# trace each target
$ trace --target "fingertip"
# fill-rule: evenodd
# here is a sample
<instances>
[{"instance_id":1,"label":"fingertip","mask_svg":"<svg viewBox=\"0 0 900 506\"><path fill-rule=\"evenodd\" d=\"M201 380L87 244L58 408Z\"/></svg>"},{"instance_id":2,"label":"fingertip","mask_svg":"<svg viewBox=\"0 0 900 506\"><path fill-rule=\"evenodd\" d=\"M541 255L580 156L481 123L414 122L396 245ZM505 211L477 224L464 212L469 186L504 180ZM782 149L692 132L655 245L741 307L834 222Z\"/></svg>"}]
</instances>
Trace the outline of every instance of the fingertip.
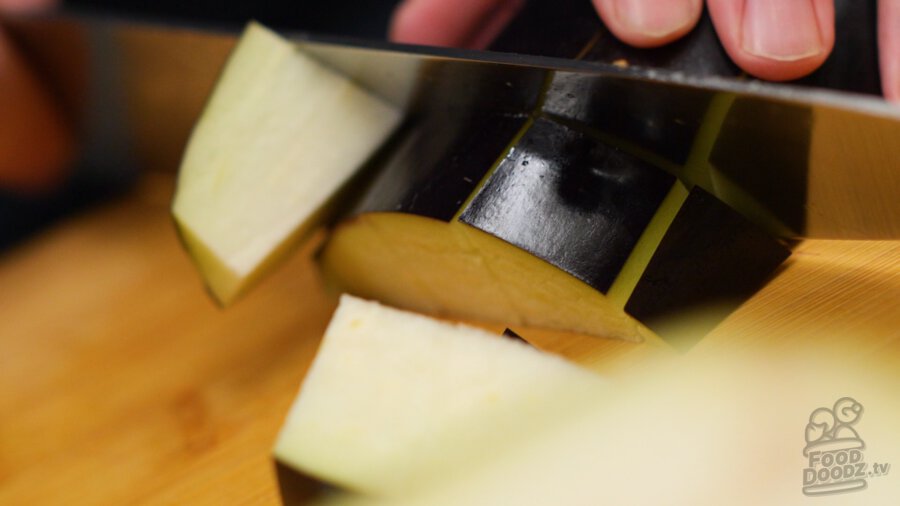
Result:
<instances>
[{"instance_id":1,"label":"fingertip","mask_svg":"<svg viewBox=\"0 0 900 506\"><path fill-rule=\"evenodd\" d=\"M878 6L878 25L880 69L883 93L886 99L900 105L900 0L880 0Z\"/></svg>"},{"instance_id":2,"label":"fingertip","mask_svg":"<svg viewBox=\"0 0 900 506\"><path fill-rule=\"evenodd\" d=\"M593 0L594 4L608 29L620 40L632 46L644 48L660 46L681 38L695 27L702 13L702 0Z\"/></svg>"},{"instance_id":3,"label":"fingertip","mask_svg":"<svg viewBox=\"0 0 900 506\"><path fill-rule=\"evenodd\" d=\"M718 35L727 53L736 64L751 75L767 80L776 81L792 80L808 75L824 63L834 47L834 8L832 0L738 0L707 0L710 14Z\"/></svg>"},{"instance_id":4,"label":"fingertip","mask_svg":"<svg viewBox=\"0 0 900 506\"><path fill-rule=\"evenodd\" d=\"M809 56L787 61L778 60L745 53L730 55L735 64L752 76L769 81L779 82L799 79L812 73L824 63L830 53L830 48L828 51Z\"/></svg>"}]
</instances>

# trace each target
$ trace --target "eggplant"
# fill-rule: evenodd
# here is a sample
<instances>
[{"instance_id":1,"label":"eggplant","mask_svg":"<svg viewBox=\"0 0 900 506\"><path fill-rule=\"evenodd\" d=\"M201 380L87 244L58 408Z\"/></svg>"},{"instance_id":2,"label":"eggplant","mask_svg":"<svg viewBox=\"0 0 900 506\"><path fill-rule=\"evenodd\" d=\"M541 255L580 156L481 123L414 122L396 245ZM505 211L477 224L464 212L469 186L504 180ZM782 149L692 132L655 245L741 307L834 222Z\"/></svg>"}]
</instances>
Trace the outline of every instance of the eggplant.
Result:
<instances>
[{"instance_id":1,"label":"eggplant","mask_svg":"<svg viewBox=\"0 0 900 506\"><path fill-rule=\"evenodd\" d=\"M391 134L403 118L399 110L347 78L311 58L286 39L257 24L250 23L236 46L191 136L180 170L171 211L181 238L215 299L225 305L235 300L305 239L331 212L334 197ZM338 150L330 145L337 136L345 137Z\"/></svg>"},{"instance_id":2,"label":"eggplant","mask_svg":"<svg viewBox=\"0 0 900 506\"><path fill-rule=\"evenodd\" d=\"M388 211L409 213L445 221L451 220L461 205L476 188L512 140L528 121L527 114L474 112L451 119L444 115L427 116L399 142L391 156L373 179L361 200L355 207L353 213Z\"/></svg>"},{"instance_id":3,"label":"eggplant","mask_svg":"<svg viewBox=\"0 0 900 506\"><path fill-rule=\"evenodd\" d=\"M322 491L322 482L385 499L396 499L440 482L480 463L480 457L505 453L537 435L549 431L595 406L584 399L601 400L609 393L610 383L600 376L526 344L479 329L440 321L344 295L324 335L315 359L283 425L274 448L278 477L286 504L299 504Z\"/></svg>"},{"instance_id":4,"label":"eggplant","mask_svg":"<svg viewBox=\"0 0 900 506\"><path fill-rule=\"evenodd\" d=\"M582 133L542 117L536 121L491 175L489 179L460 215L461 222L488 233L555 265L602 293L607 291L674 182L674 177L652 165Z\"/></svg>"},{"instance_id":5,"label":"eggplant","mask_svg":"<svg viewBox=\"0 0 900 506\"><path fill-rule=\"evenodd\" d=\"M790 254L790 248L758 227L749 223L739 214L700 187L694 187L687 195L639 276L625 305L626 311L653 329L657 329L656 323L673 317L682 312L705 306L715 306L743 300L755 291Z\"/></svg>"},{"instance_id":6,"label":"eggplant","mask_svg":"<svg viewBox=\"0 0 900 506\"><path fill-rule=\"evenodd\" d=\"M712 301L753 292L790 252L780 241L759 230L700 188L689 189L671 174L594 136L590 129L563 124L541 114L526 119L518 132L503 122L479 126L489 132L478 136L487 152L469 152L467 142L435 142L428 125L389 158L383 172L355 212L336 226L318 258L330 282L360 296L371 297L399 306L445 316L566 330L638 341L649 334L631 317L650 318L680 307L684 293L693 293L691 301ZM470 194L441 200L443 209L439 216L408 195L426 195L452 176L471 179L470 165L456 161L496 159ZM683 269L695 259L704 265L695 282L673 273L668 278L686 287L665 291L657 281L670 269ZM411 174L409 167L418 167L416 176L393 186L404 190L385 201L385 188L401 174ZM429 145L442 146L437 151L424 149Z\"/></svg>"},{"instance_id":7,"label":"eggplant","mask_svg":"<svg viewBox=\"0 0 900 506\"><path fill-rule=\"evenodd\" d=\"M490 45L488 49L495 51L574 59L578 57L592 42L604 27L591 2L584 0L525 0L515 15Z\"/></svg>"},{"instance_id":8,"label":"eggplant","mask_svg":"<svg viewBox=\"0 0 900 506\"><path fill-rule=\"evenodd\" d=\"M522 336L511 329L506 328L502 334L502 336L525 344L531 344L526 341Z\"/></svg>"}]
</instances>

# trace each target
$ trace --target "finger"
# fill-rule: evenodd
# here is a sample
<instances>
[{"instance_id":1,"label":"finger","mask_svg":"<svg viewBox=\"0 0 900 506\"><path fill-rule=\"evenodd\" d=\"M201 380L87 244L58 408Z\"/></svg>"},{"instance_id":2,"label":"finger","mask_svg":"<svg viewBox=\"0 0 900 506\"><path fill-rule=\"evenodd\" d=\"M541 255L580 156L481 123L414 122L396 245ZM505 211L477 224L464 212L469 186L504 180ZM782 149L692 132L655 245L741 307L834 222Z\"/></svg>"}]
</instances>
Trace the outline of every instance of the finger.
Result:
<instances>
[{"instance_id":1,"label":"finger","mask_svg":"<svg viewBox=\"0 0 900 506\"><path fill-rule=\"evenodd\" d=\"M23 191L40 191L49 189L61 181L74 147L71 131L67 127L50 95L45 92L37 78L32 74L22 58L15 51L10 41L0 27L0 119L0 186Z\"/></svg>"},{"instance_id":2,"label":"finger","mask_svg":"<svg viewBox=\"0 0 900 506\"><path fill-rule=\"evenodd\" d=\"M880 68L883 92L887 99L894 102L900 103L900 0L880 0L878 6L878 21Z\"/></svg>"},{"instance_id":3,"label":"finger","mask_svg":"<svg viewBox=\"0 0 900 506\"><path fill-rule=\"evenodd\" d=\"M614 35L625 43L638 47L655 47L674 41L689 32L697 23L702 12L702 0L593 0L605 24Z\"/></svg>"},{"instance_id":4,"label":"finger","mask_svg":"<svg viewBox=\"0 0 900 506\"><path fill-rule=\"evenodd\" d=\"M461 47L483 49L494 39L522 5L523 0L406 0L395 10L390 31L391 39L398 42L440 46Z\"/></svg>"},{"instance_id":5,"label":"finger","mask_svg":"<svg viewBox=\"0 0 900 506\"><path fill-rule=\"evenodd\" d=\"M735 63L750 74L764 79L778 81L795 79L808 74L820 66L829 55L834 45L834 9L833 0L707 0L709 11L719 37L726 51Z\"/></svg>"}]
</instances>

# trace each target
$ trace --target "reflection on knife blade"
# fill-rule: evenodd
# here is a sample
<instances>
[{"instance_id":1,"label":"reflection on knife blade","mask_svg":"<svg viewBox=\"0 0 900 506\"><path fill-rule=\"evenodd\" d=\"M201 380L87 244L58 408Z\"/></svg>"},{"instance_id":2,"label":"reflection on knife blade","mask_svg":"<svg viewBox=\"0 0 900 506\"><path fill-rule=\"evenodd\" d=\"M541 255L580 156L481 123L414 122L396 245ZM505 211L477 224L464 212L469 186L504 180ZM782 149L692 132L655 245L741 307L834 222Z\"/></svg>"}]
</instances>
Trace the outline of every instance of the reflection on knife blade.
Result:
<instances>
[{"instance_id":1,"label":"reflection on knife blade","mask_svg":"<svg viewBox=\"0 0 900 506\"><path fill-rule=\"evenodd\" d=\"M298 46L414 114L428 111L478 107L487 111L514 108L521 102L517 94L534 88L535 82L544 87L543 114L565 120L577 120L638 155L653 160L688 182L705 188L761 224L790 236L835 238L897 239L900 229L900 111L878 99L858 95L798 87L543 57L338 40L297 34ZM142 166L176 168L186 138L235 39L231 32L84 16L61 16L13 22L12 31L57 84L84 127L87 162L97 165L121 164L122 157L109 156L118 147L129 147L127 154ZM78 94L71 75L72 61L86 61L91 91ZM88 44L58 44L62 32Z\"/></svg>"}]
</instances>

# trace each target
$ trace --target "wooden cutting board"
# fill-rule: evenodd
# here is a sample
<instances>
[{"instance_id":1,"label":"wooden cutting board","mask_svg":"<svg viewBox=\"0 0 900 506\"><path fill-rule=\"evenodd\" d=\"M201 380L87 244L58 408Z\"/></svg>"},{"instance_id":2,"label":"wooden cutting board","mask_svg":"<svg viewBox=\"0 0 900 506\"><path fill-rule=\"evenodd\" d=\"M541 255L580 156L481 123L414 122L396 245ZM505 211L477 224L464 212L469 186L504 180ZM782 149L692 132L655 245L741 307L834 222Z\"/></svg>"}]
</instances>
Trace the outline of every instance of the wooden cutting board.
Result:
<instances>
[{"instance_id":1,"label":"wooden cutting board","mask_svg":"<svg viewBox=\"0 0 900 506\"><path fill-rule=\"evenodd\" d=\"M179 245L167 211L173 185L171 176L153 175L133 195L63 223L20 248L0 255L0 504L211 504L278 504L278 495L268 454L289 405L295 395L336 301L322 290L306 249L260 288L228 310L215 308ZM689 352L547 332L521 331L537 346L562 354L611 376L648 368L658 358L761 352L802 360L810 350L830 346L854 360L900 367L900 242L845 242L809 241L799 245L793 257L768 285Z\"/></svg>"}]
</instances>

